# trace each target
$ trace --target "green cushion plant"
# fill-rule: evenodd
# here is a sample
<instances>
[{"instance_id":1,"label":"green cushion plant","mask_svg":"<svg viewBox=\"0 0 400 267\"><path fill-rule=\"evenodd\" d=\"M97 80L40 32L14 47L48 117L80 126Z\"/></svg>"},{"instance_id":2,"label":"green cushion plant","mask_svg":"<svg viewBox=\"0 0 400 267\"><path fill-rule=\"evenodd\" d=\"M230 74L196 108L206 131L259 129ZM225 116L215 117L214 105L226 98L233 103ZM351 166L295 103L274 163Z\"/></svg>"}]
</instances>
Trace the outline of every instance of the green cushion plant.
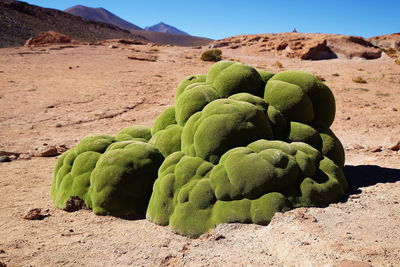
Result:
<instances>
[{"instance_id":1,"label":"green cushion plant","mask_svg":"<svg viewBox=\"0 0 400 267\"><path fill-rule=\"evenodd\" d=\"M238 62L220 61L212 66L207 75L188 75L177 87L174 105L164 110L156 119L151 129L141 126L130 126L123 129L114 136L100 135L87 136L58 159L54 176L51 195L56 207L65 208L70 198L80 198L86 206L96 213L123 216L139 213L145 214L148 220L161 225L169 225L174 232L193 237L197 237L220 223L253 223L267 225L276 212L283 212L297 207L324 206L343 197L348 186L343 170L345 160L343 146L330 128L335 116L335 99L329 88L313 75L299 71L283 71L276 74L262 70L258 70Z\"/></svg>"}]
</instances>

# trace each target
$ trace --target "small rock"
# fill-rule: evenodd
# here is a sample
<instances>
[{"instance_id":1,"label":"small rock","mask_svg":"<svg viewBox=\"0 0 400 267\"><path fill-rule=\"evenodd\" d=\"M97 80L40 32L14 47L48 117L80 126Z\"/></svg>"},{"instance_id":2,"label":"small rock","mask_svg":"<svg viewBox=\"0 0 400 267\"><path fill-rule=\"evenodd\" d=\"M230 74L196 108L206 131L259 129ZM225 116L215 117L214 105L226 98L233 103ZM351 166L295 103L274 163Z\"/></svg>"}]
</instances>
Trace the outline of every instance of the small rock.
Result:
<instances>
[{"instance_id":1,"label":"small rock","mask_svg":"<svg viewBox=\"0 0 400 267\"><path fill-rule=\"evenodd\" d=\"M0 150L0 156L13 156L13 155L17 157L22 153L15 152L11 152L5 151Z\"/></svg>"},{"instance_id":2,"label":"small rock","mask_svg":"<svg viewBox=\"0 0 400 267\"><path fill-rule=\"evenodd\" d=\"M349 144L348 146L347 144L346 150L359 150L364 149L364 146L357 144Z\"/></svg>"},{"instance_id":3,"label":"small rock","mask_svg":"<svg viewBox=\"0 0 400 267\"><path fill-rule=\"evenodd\" d=\"M215 236L214 239L216 241L224 239L226 239L226 237L220 234L219 234Z\"/></svg>"},{"instance_id":4,"label":"small rock","mask_svg":"<svg viewBox=\"0 0 400 267\"><path fill-rule=\"evenodd\" d=\"M107 48L114 49L118 47L114 45L110 45L111 46L107 46L109 47Z\"/></svg>"},{"instance_id":5,"label":"small rock","mask_svg":"<svg viewBox=\"0 0 400 267\"><path fill-rule=\"evenodd\" d=\"M35 157L49 157L56 156L60 154L56 146L52 145L48 145L34 149L37 151L34 154Z\"/></svg>"},{"instance_id":6,"label":"small rock","mask_svg":"<svg viewBox=\"0 0 400 267\"><path fill-rule=\"evenodd\" d=\"M0 162L10 162L11 160L9 156L0 156Z\"/></svg>"},{"instance_id":7,"label":"small rock","mask_svg":"<svg viewBox=\"0 0 400 267\"><path fill-rule=\"evenodd\" d=\"M397 144L394 145L389 148L390 150L395 151L399 151L400 149L400 141L398 141Z\"/></svg>"},{"instance_id":8,"label":"small rock","mask_svg":"<svg viewBox=\"0 0 400 267\"><path fill-rule=\"evenodd\" d=\"M376 153L377 152L382 152L382 146L375 146L377 147L372 147L370 150L370 152Z\"/></svg>"},{"instance_id":9,"label":"small rock","mask_svg":"<svg viewBox=\"0 0 400 267\"><path fill-rule=\"evenodd\" d=\"M49 109L51 108L54 108L56 106L54 105L49 105L45 107Z\"/></svg>"},{"instance_id":10,"label":"small rock","mask_svg":"<svg viewBox=\"0 0 400 267\"><path fill-rule=\"evenodd\" d=\"M351 118L349 115L346 119L346 120L350 120Z\"/></svg>"},{"instance_id":11,"label":"small rock","mask_svg":"<svg viewBox=\"0 0 400 267\"><path fill-rule=\"evenodd\" d=\"M337 264L336 267L371 267L373 266L368 263L359 261L347 260L343 260Z\"/></svg>"},{"instance_id":12,"label":"small rock","mask_svg":"<svg viewBox=\"0 0 400 267\"><path fill-rule=\"evenodd\" d=\"M45 214L44 212L42 215L42 210L39 208L33 208L35 209L30 209L27 213L23 218L23 219L30 220L41 220L49 216L48 211L47 209Z\"/></svg>"},{"instance_id":13,"label":"small rock","mask_svg":"<svg viewBox=\"0 0 400 267\"><path fill-rule=\"evenodd\" d=\"M0 254L5 254L5 251L2 249L0 249Z\"/></svg>"},{"instance_id":14,"label":"small rock","mask_svg":"<svg viewBox=\"0 0 400 267\"><path fill-rule=\"evenodd\" d=\"M60 123L56 123L55 126L57 128L62 127L62 124Z\"/></svg>"},{"instance_id":15,"label":"small rock","mask_svg":"<svg viewBox=\"0 0 400 267\"><path fill-rule=\"evenodd\" d=\"M390 109L393 111L398 111L398 109L394 108Z\"/></svg>"},{"instance_id":16,"label":"small rock","mask_svg":"<svg viewBox=\"0 0 400 267\"><path fill-rule=\"evenodd\" d=\"M85 208L85 204L83 200L76 196L72 196L74 197L70 197L70 198L67 202L65 207L63 210L70 212L78 211L79 210Z\"/></svg>"},{"instance_id":17,"label":"small rock","mask_svg":"<svg viewBox=\"0 0 400 267\"><path fill-rule=\"evenodd\" d=\"M0 261L0 267L7 267L7 265L5 263Z\"/></svg>"},{"instance_id":18,"label":"small rock","mask_svg":"<svg viewBox=\"0 0 400 267\"><path fill-rule=\"evenodd\" d=\"M31 154L27 153L23 154L22 154L17 158L27 160L31 159Z\"/></svg>"},{"instance_id":19,"label":"small rock","mask_svg":"<svg viewBox=\"0 0 400 267\"><path fill-rule=\"evenodd\" d=\"M68 150L69 148L68 149L67 145L63 144L58 146L57 145L57 150L60 154Z\"/></svg>"},{"instance_id":20,"label":"small rock","mask_svg":"<svg viewBox=\"0 0 400 267\"><path fill-rule=\"evenodd\" d=\"M71 71L72 67L71 66L68 67Z\"/></svg>"}]
</instances>

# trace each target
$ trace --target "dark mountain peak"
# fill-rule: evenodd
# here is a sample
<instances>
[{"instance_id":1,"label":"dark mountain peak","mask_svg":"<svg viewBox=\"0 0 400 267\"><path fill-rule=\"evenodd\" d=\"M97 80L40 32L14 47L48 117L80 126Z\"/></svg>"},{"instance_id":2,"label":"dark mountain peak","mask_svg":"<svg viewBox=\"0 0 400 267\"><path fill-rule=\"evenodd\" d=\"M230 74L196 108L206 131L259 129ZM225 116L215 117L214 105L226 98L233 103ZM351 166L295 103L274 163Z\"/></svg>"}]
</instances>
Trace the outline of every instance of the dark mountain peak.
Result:
<instances>
[{"instance_id":1,"label":"dark mountain peak","mask_svg":"<svg viewBox=\"0 0 400 267\"><path fill-rule=\"evenodd\" d=\"M146 31L156 32L160 32L173 34L184 35L189 35L189 34L176 28L161 21L161 22L152 26L146 27L145 28Z\"/></svg>"},{"instance_id":2,"label":"dark mountain peak","mask_svg":"<svg viewBox=\"0 0 400 267\"><path fill-rule=\"evenodd\" d=\"M63 11L71 14L82 17L88 20L101 22L111 24L123 29L130 30L141 30L143 29L119 17L107 10L101 7L96 8L88 7L81 5L76 5Z\"/></svg>"}]
</instances>

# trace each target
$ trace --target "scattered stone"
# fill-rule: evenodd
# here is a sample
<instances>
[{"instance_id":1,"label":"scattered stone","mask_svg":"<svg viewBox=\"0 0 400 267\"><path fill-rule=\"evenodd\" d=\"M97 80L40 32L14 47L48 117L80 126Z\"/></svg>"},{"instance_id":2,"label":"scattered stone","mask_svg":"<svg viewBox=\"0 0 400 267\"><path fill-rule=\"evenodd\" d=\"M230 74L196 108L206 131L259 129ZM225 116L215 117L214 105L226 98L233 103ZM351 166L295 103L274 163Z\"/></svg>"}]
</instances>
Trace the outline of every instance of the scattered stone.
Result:
<instances>
[{"instance_id":1,"label":"scattered stone","mask_svg":"<svg viewBox=\"0 0 400 267\"><path fill-rule=\"evenodd\" d=\"M71 71L72 67L71 66L68 67Z\"/></svg>"},{"instance_id":2,"label":"scattered stone","mask_svg":"<svg viewBox=\"0 0 400 267\"><path fill-rule=\"evenodd\" d=\"M393 111L398 111L398 109L394 108L390 109Z\"/></svg>"},{"instance_id":3,"label":"scattered stone","mask_svg":"<svg viewBox=\"0 0 400 267\"><path fill-rule=\"evenodd\" d=\"M43 214L41 208L33 208L35 209L30 209L27 213L23 218L23 219L30 220L42 220L47 217L50 216L47 209Z\"/></svg>"},{"instance_id":4,"label":"scattered stone","mask_svg":"<svg viewBox=\"0 0 400 267\"><path fill-rule=\"evenodd\" d=\"M398 141L397 144L394 145L388 148L391 150L394 151L399 151L400 149L400 141Z\"/></svg>"},{"instance_id":5,"label":"scattered stone","mask_svg":"<svg viewBox=\"0 0 400 267\"><path fill-rule=\"evenodd\" d=\"M351 118L349 115L346 119L346 120L350 120Z\"/></svg>"},{"instance_id":6,"label":"scattered stone","mask_svg":"<svg viewBox=\"0 0 400 267\"><path fill-rule=\"evenodd\" d=\"M0 162L10 162L11 160L9 156L0 156Z\"/></svg>"},{"instance_id":7,"label":"scattered stone","mask_svg":"<svg viewBox=\"0 0 400 267\"><path fill-rule=\"evenodd\" d=\"M0 254L5 254L5 251L2 249L0 249Z\"/></svg>"},{"instance_id":8,"label":"scattered stone","mask_svg":"<svg viewBox=\"0 0 400 267\"><path fill-rule=\"evenodd\" d=\"M216 241L224 239L226 239L226 237L220 234L217 234L212 232L210 233L206 233L200 236L199 239L199 240L204 241Z\"/></svg>"},{"instance_id":9,"label":"scattered stone","mask_svg":"<svg viewBox=\"0 0 400 267\"><path fill-rule=\"evenodd\" d=\"M109 45L108 48L113 49L117 48L117 46L113 45Z\"/></svg>"},{"instance_id":10,"label":"scattered stone","mask_svg":"<svg viewBox=\"0 0 400 267\"><path fill-rule=\"evenodd\" d=\"M68 200L64 209L62 209L68 212L72 212L77 211L86 207L84 201L80 198L76 196L73 196Z\"/></svg>"},{"instance_id":11,"label":"scattered stone","mask_svg":"<svg viewBox=\"0 0 400 267\"><path fill-rule=\"evenodd\" d=\"M21 153L15 152L1 151L0 149L0 156L14 156L18 157L22 154Z\"/></svg>"},{"instance_id":12,"label":"scattered stone","mask_svg":"<svg viewBox=\"0 0 400 267\"><path fill-rule=\"evenodd\" d=\"M49 105L45 107L47 108L54 108L56 106L52 104L53 105Z\"/></svg>"},{"instance_id":13,"label":"scattered stone","mask_svg":"<svg viewBox=\"0 0 400 267\"><path fill-rule=\"evenodd\" d=\"M148 61L153 62L157 61L157 56L149 56L143 55L145 56L128 56L128 59L135 60L144 61Z\"/></svg>"},{"instance_id":14,"label":"scattered stone","mask_svg":"<svg viewBox=\"0 0 400 267\"><path fill-rule=\"evenodd\" d=\"M226 237L220 234L219 234L215 236L214 239L216 241L224 239L226 239Z\"/></svg>"},{"instance_id":15,"label":"scattered stone","mask_svg":"<svg viewBox=\"0 0 400 267\"><path fill-rule=\"evenodd\" d=\"M26 153L22 154L18 157L20 159L27 160L31 159L32 156L30 155L32 154Z\"/></svg>"},{"instance_id":16,"label":"scattered stone","mask_svg":"<svg viewBox=\"0 0 400 267\"><path fill-rule=\"evenodd\" d=\"M376 153L377 152L382 152L382 146L374 146L376 147L372 147L370 150L370 152Z\"/></svg>"},{"instance_id":17,"label":"scattered stone","mask_svg":"<svg viewBox=\"0 0 400 267\"><path fill-rule=\"evenodd\" d=\"M60 144L57 148L57 151L60 153L62 153L68 150L69 148L68 149L67 145L63 144L61 146Z\"/></svg>"},{"instance_id":18,"label":"scattered stone","mask_svg":"<svg viewBox=\"0 0 400 267\"><path fill-rule=\"evenodd\" d=\"M59 155L60 153L57 148L56 146L52 145L47 145L34 149L36 150L33 156L38 157L50 157Z\"/></svg>"},{"instance_id":19,"label":"scattered stone","mask_svg":"<svg viewBox=\"0 0 400 267\"><path fill-rule=\"evenodd\" d=\"M350 144L346 146L346 150L360 150L365 148L364 146L357 144Z\"/></svg>"},{"instance_id":20,"label":"scattered stone","mask_svg":"<svg viewBox=\"0 0 400 267\"><path fill-rule=\"evenodd\" d=\"M62 127L62 124L60 123L56 123L55 126L57 128Z\"/></svg>"},{"instance_id":21,"label":"scattered stone","mask_svg":"<svg viewBox=\"0 0 400 267\"><path fill-rule=\"evenodd\" d=\"M277 47L276 49L279 50L284 50L288 45L288 43L286 42L281 42Z\"/></svg>"},{"instance_id":22,"label":"scattered stone","mask_svg":"<svg viewBox=\"0 0 400 267\"><path fill-rule=\"evenodd\" d=\"M337 264L336 267L371 267L373 266L368 263L359 261L347 260L343 260Z\"/></svg>"},{"instance_id":23,"label":"scattered stone","mask_svg":"<svg viewBox=\"0 0 400 267\"><path fill-rule=\"evenodd\" d=\"M5 263L0 261L0 267L7 267L7 265Z\"/></svg>"}]
</instances>

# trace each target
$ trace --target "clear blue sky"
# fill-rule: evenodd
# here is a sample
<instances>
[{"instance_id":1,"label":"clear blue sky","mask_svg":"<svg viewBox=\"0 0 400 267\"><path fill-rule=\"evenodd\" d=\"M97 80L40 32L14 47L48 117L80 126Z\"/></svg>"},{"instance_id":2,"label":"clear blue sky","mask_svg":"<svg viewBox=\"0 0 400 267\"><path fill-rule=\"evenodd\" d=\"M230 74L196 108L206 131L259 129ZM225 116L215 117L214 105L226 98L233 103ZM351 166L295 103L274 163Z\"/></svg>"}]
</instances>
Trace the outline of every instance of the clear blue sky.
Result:
<instances>
[{"instance_id":1,"label":"clear blue sky","mask_svg":"<svg viewBox=\"0 0 400 267\"><path fill-rule=\"evenodd\" d=\"M232 0L213 1L209 0L200 1L186 0L150 0L146 1L128 0L35 0L24 0L29 3L40 6L62 10L75 5L84 5L90 7L102 7L122 18L140 27L150 26L162 21L186 32L192 35L207 37L214 39L218 39L241 34L272 33L292 31L294 27L300 32L314 33L318 32L325 33L333 33L368 37L396 32L400 32L400 0L363 0L338 0L334 1L322 0L312 0L308 1L296 0L277 1L261 0L248 1Z\"/></svg>"}]
</instances>

